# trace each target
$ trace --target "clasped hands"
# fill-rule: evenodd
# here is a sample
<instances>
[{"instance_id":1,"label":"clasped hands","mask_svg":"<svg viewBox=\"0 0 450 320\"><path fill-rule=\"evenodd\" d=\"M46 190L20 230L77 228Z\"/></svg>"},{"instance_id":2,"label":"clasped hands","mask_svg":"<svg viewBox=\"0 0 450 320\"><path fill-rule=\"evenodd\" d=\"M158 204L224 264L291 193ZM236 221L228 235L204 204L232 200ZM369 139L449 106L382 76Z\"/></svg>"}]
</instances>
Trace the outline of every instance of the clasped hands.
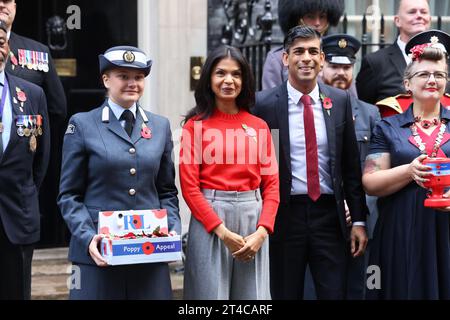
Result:
<instances>
[{"instance_id":1,"label":"clasped hands","mask_svg":"<svg viewBox=\"0 0 450 320\"><path fill-rule=\"evenodd\" d=\"M256 254L260 249L268 234L267 230L261 226L253 233L245 237L242 236L228 229L221 223L214 231L219 238L225 245L232 254L235 259L246 262L253 260Z\"/></svg>"}]
</instances>

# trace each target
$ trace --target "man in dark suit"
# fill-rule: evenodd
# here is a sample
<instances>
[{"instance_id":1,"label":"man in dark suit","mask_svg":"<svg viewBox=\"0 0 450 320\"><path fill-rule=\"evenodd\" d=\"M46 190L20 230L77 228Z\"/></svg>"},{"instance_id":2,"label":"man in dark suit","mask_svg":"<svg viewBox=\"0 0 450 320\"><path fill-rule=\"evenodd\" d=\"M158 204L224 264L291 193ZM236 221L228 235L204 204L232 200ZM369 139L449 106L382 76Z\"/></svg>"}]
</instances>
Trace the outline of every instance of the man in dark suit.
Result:
<instances>
[{"instance_id":1,"label":"man in dark suit","mask_svg":"<svg viewBox=\"0 0 450 320\"><path fill-rule=\"evenodd\" d=\"M56 225L54 223L54 219L60 219L60 215L56 202L58 192L61 158L62 141L64 130L66 126L65 121L67 114L67 103L64 89L60 79L57 74L56 69L51 56L49 48L45 45L36 41L17 34L12 31L11 32L16 13L16 0L8 0L4 1L0 1L0 20L5 21L8 31L8 36L10 49L9 58L5 70L11 74L31 82L41 87L44 91L46 98L48 109L51 132L52 147L50 156L49 169L43 182L42 189L46 191L40 193L40 211L43 217L42 221L42 228L44 233L55 232ZM63 228L63 221L59 227ZM24 5L23 10L26 10L24 1ZM48 238L47 234L44 239Z\"/></svg>"},{"instance_id":2,"label":"man in dark suit","mask_svg":"<svg viewBox=\"0 0 450 320\"><path fill-rule=\"evenodd\" d=\"M403 84L403 74L407 64L411 61L404 51L406 44L415 34L429 29L431 20L429 4L427 0L401 0L394 21L399 31L399 35L395 43L388 47L367 55L362 61L360 71L356 79L356 85L359 99L372 104L375 104L382 99L400 94L405 92Z\"/></svg>"},{"instance_id":3,"label":"man in dark suit","mask_svg":"<svg viewBox=\"0 0 450 320\"><path fill-rule=\"evenodd\" d=\"M49 138L49 124L46 101L44 93L40 87L5 72L5 64L9 53L6 24L0 21L0 89L2 97L0 104L0 250L0 299L31 299L31 263L33 252L33 244L39 240L40 232L40 218L38 200L38 190L45 175L48 163L50 143Z\"/></svg>"},{"instance_id":4,"label":"man in dark suit","mask_svg":"<svg viewBox=\"0 0 450 320\"><path fill-rule=\"evenodd\" d=\"M353 81L354 64L356 60L356 54L359 50L362 44L357 39L349 35L343 34L335 34L323 38L323 50L325 54L325 63L322 72L322 79L325 84L345 90L349 90ZM351 91L348 91L351 96L351 104L356 136L360 157L361 169L364 168L365 159L367 155L371 138L372 132L376 124L381 118L377 107L359 100L356 96L353 96ZM365 255L355 258L351 257L349 260L346 299L364 299L365 295L366 279L366 272L368 260L368 249ZM373 228L376 222L378 216L376 203L377 197L366 196L370 214L367 218L367 228L369 240L372 238Z\"/></svg>"},{"instance_id":5,"label":"man in dark suit","mask_svg":"<svg viewBox=\"0 0 450 320\"><path fill-rule=\"evenodd\" d=\"M303 299L305 268L309 264L315 284L318 299L343 299L345 295L345 284L348 255L359 256L363 254L367 243L365 224L367 209L361 182L361 171L349 95L344 91L317 83L317 77L324 62L320 34L310 27L297 26L290 30L284 42L283 64L288 67L288 80L278 87L258 93L255 109L255 114L265 120L271 129L279 130L280 143L279 150L280 197L281 201L276 219L274 234L270 237L271 291L273 299ZM347 226L343 199L347 201L353 223L351 230ZM347 242L351 233L351 244Z\"/></svg>"}]
</instances>

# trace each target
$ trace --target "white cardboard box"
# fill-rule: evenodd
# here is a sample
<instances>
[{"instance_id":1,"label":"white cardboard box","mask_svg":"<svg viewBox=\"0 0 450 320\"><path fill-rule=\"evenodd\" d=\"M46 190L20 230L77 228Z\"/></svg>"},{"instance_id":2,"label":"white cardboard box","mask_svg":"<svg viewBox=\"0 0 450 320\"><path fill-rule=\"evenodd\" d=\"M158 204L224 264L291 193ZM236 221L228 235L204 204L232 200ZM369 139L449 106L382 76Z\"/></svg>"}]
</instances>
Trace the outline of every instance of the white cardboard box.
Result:
<instances>
[{"instance_id":1,"label":"white cardboard box","mask_svg":"<svg viewBox=\"0 0 450 320\"><path fill-rule=\"evenodd\" d=\"M157 228L161 232L167 234L167 212L164 208L163 210L140 210L99 212L99 220L98 224L99 234L103 234L108 235L101 241L101 252L109 265L117 265L147 263L177 261L182 259L181 249L181 239L180 235L164 237L140 237L133 239L124 239L118 238L131 232L137 235L144 234L152 234Z\"/></svg>"}]
</instances>

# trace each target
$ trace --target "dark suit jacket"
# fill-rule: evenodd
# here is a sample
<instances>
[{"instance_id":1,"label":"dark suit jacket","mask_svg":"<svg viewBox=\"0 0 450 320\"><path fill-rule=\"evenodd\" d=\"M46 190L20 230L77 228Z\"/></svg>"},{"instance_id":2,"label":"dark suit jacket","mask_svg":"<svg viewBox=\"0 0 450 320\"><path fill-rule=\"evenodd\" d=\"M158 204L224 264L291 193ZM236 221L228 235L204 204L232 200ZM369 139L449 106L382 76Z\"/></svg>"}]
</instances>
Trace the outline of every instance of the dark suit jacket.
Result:
<instances>
[{"instance_id":1,"label":"dark suit jacket","mask_svg":"<svg viewBox=\"0 0 450 320\"><path fill-rule=\"evenodd\" d=\"M6 149L3 154L0 164L0 218L9 239L13 244L30 244L38 241L40 234L40 215L38 201L38 191L46 172L49 158L50 142L50 135L46 101L44 93L40 87L6 73L9 84L13 119L10 140ZM30 151L30 137L21 137L17 134L16 119L17 115L41 115L43 119L43 135L37 137L37 148L35 153ZM23 105L23 113L20 107L20 103L17 99L16 88L20 88L26 95L27 99Z\"/></svg>"},{"instance_id":2,"label":"dark suit jacket","mask_svg":"<svg viewBox=\"0 0 450 320\"><path fill-rule=\"evenodd\" d=\"M20 65L15 66L11 63L11 59L8 60L5 70L11 74L31 82L41 87L44 91L46 96L49 116L52 116L52 120L55 119L59 122L65 120L67 113L67 102L63 86L58 76L48 47L34 40L18 35L12 31L9 40L10 51L18 58L18 49L22 49L40 52L44 52L49 54L49 72L45 72L37 70L31 70L26 67L22 68Z\"/></svg>"},{"instance_id":3,"label":"dark suit jacket","mask_svg":"<svg viewBox=\"0 0 450 320\"><path fill-rule=\"evenodd\" d=\"M341 228L344 237L348 238L348 230L345 220L344 198L346 199L351 213L352 221L366 221L367 209L361 179L361 172L358 149L356 140L349 94L342 90L333 88L323 84L319 84L320 92L325 96L331 98L333 104L330 115L323 109L325 119L329 149L331 174ZM279 129L280 206L276 221L274 235L276 237L283 234L283 230L277 230L277 226L280 225L279 220L283 219L284 214L288 214L292 180L289 131L287 82L284 82L281 86L257 93L254 114L265 120L270 129ZM274 136L274 143L278 142Z\"/></svg>"},{"instance_id":4,"label":"dark suit jacket","mask_svg":"<svg viewBox=\"0 0 450 320\"><path fill-rule=\"evenodd\" d=\"M369 103L374 104L382 99L400 94L405 92L403 84L403 76L406 66L406 62L400 49L396 42L390 46L365 56L361 63L361 67L356 79L356 86L359 99Z\"/></svg>"}]
</instances>

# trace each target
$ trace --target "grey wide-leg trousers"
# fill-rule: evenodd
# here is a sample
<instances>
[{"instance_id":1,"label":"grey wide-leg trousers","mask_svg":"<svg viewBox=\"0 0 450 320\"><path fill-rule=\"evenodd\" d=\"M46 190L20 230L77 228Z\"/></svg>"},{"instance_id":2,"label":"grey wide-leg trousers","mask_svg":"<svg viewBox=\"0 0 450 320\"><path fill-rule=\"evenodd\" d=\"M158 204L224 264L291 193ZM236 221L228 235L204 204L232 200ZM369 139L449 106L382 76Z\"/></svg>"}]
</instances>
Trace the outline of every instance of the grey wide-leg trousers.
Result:
<instances>
[{"instance_id":1,"label":"grey wide-leg trousers","mask_svg":"<svg viewBox=\"0 0 450 320\"><path fill-rule=\"evenodd\" d=\"M263 244L253 260L249 262L243 262L233 259L232 254L220 239L213 233L207 233L203 225L195 218L191 217L187 247L184 280L184 299L200 299L204 300L221 299L225 300L270 299L269 258L268 238ZM257 225L262 207L262 202L259 190L242 192L212 190L204 189L203 194L228 229L245 237L256 231Z\"/></svg>"}]
</instances>

